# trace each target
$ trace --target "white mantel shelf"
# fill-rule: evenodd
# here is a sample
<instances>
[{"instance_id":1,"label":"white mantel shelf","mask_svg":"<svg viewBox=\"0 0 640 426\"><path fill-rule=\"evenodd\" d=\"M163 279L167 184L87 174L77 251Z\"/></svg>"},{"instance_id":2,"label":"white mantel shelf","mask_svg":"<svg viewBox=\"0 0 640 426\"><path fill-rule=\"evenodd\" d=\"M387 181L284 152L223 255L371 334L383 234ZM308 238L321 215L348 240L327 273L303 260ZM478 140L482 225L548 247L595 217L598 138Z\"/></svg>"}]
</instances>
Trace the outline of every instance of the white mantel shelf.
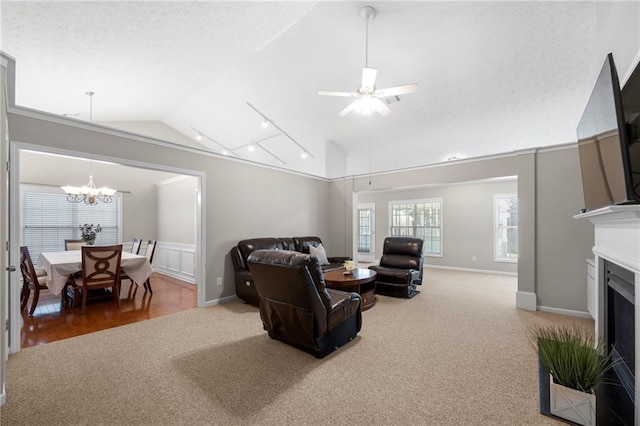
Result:
<instances>
[{"instance_id":1,"label":"white mantel shelf","mask_svg":"<svg viewBox=\"0 0 640 426\"><path fill-rule=\"evenodd\" d=\"M593 253L600 257L608 259L640 275L640 204L633 205L613 205L574 216L575 219L588 219L595 225L595 233Z\"/></svg>"},{"instance_id":2,"label":"white mantel shelf","mask_svg":"<svg viewBox=\"0 0 640 426\"><path fill-rule=\"evenodd\" d=\"M631 205L613 205L573 216L576 219L586 218L594 223L615 221L636 220L640 219L640 204L635 204Z\"/></svg>"}]
</instances>

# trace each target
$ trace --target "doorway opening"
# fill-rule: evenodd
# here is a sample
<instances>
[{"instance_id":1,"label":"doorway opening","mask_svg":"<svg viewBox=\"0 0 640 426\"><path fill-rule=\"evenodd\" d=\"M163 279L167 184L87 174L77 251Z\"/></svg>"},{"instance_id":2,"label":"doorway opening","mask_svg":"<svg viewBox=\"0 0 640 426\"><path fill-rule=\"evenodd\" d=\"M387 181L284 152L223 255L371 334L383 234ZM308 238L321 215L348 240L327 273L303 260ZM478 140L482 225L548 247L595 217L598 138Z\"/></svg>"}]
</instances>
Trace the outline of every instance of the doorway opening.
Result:
<instances>
[{"instance_id":1,"label":"doorway opening","mask_svg":"<svg viewBox=\"0 0 640 426\"><path fill-rule=\"evenodd\" d=\"M61 296L43 293L32 318L20 309L21 275L16 273L9 284L9 314L10 318L9 347L11 353L19 351L21 347L30 346L168 314L205 305L205 289L203 271L203 230L204 212L203 188L204 173L158 165L97 156L82 153L12 142L10 146L11 170L10 207L10 233L12 264L18 264L17 254L20 246L25 244L24 207L24 193L36 191L64 194L60 185L79 185L86 181L89 168L100 184L118 189L120 209L118 223L112 231L125 250L130 250L134 238L143 239L140 254L144 254L147 241L157 241L153 262L154 270L150 278L153 294L134 282L123 281L121 292L121 309L112 300L96 301L93 315L81 315L75 310L68 312L60 309ZM58 250L54 244L52 251Z\"/></svg>"}]
</instances>

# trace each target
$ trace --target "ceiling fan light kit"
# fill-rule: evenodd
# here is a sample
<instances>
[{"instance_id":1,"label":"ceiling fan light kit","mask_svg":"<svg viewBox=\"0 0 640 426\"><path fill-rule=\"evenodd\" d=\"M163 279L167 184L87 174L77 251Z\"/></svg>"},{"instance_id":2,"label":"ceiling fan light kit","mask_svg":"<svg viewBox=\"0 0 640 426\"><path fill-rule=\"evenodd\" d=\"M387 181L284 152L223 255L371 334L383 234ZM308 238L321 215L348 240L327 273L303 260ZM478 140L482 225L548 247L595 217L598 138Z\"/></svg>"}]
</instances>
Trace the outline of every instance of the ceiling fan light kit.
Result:
<instances>
[{"instance_id":1,"label":"ceiling fan light kit","mask_svg":"<svg viewBox=\"0 0 640 426\"><path fill-rule=\"evenodd\" d=\"M368 24L375 16L375 11L371 6L366 6L361 10L361 14L364 18L366 22L365 53L365 66L362 71L361 87L355 92L348 92L328 91L322 90L318 92L319 95L358 98L349 105L338 114L341 118L353 111L366 115L370 115L373 110L384 117L390 115L392 110L386 105L394 101L386 99L392 97L399 101L399 95L413 93L418 90L418 84L415 83L383 89L376 89L375 83L377 74L377 69L368 67Z\"/></svg>"}]
</instances>

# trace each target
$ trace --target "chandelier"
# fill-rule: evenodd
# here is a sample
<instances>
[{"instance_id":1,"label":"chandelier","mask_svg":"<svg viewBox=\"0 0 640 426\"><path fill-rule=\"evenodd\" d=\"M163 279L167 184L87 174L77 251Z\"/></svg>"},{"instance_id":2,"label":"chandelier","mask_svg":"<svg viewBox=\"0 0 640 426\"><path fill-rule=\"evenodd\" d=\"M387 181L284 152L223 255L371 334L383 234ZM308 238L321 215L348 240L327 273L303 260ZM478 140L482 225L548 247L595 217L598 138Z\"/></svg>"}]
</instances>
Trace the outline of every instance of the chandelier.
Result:
<instances>
[{"instance_id":1,"label":"chandelier","mask_svg":"<svg viewBox=\"0 0 640 426\"><path fill-rule=\"evenodd\" d=\"M113 201L113 195L115 194L116 190L105 187L100 188L96 188L93 179L93 174L89 174L89 181L87 185L81 187L67 186L63 186L62 188L67 195L67 201L80 203L83 202L87 205L94 205L100 203L109 203Z\"/></svg>"},{"instance_id":2,"label":"chandelier","mask_svg":"<svg viewBox=\"0 0 640 426\"><path fill-rule=\"evenodd\" d=\"M105 187L100 188L96 188L93 179L93 173L90 171L88 184L81 187L67 186L63 186L61 187L67 195L67 201L79 203L83 202L87 205L95 205L101 202L104 203L111 203L116 190ZM89 91L84 93L89 96L90 102L90 122L92 122L92 97L95 92Z\"/></svg>"}]
</instances>

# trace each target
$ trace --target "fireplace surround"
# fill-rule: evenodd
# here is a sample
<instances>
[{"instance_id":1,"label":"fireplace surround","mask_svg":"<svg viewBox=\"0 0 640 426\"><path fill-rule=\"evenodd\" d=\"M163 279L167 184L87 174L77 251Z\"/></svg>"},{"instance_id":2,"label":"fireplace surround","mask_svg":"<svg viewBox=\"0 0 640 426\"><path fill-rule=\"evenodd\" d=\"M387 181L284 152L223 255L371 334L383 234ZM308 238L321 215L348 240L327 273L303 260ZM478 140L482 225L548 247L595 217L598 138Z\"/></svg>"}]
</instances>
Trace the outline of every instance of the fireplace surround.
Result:
<instances>
[{"instance_id":1,"label":"fireplace surround","mask_svg":"<svg viewBox=\"0 0 640 426\"><path fill-rule=\"evenodd\" d=\"M639 327L640 292L635 289L640 287L640 205L615 205L574 216L578 219L587 218L594 224L595 234L593 251L595 268L595 326L596 336L604 341L615 360L614 367L609 372L604 381L611 384L600 385L597 394L597 416L599 425L611 425L638 424L640 420L639 400L640 378L635 373L640 361L635 355L640 348Z\"/></svg>"}]
</instances>

